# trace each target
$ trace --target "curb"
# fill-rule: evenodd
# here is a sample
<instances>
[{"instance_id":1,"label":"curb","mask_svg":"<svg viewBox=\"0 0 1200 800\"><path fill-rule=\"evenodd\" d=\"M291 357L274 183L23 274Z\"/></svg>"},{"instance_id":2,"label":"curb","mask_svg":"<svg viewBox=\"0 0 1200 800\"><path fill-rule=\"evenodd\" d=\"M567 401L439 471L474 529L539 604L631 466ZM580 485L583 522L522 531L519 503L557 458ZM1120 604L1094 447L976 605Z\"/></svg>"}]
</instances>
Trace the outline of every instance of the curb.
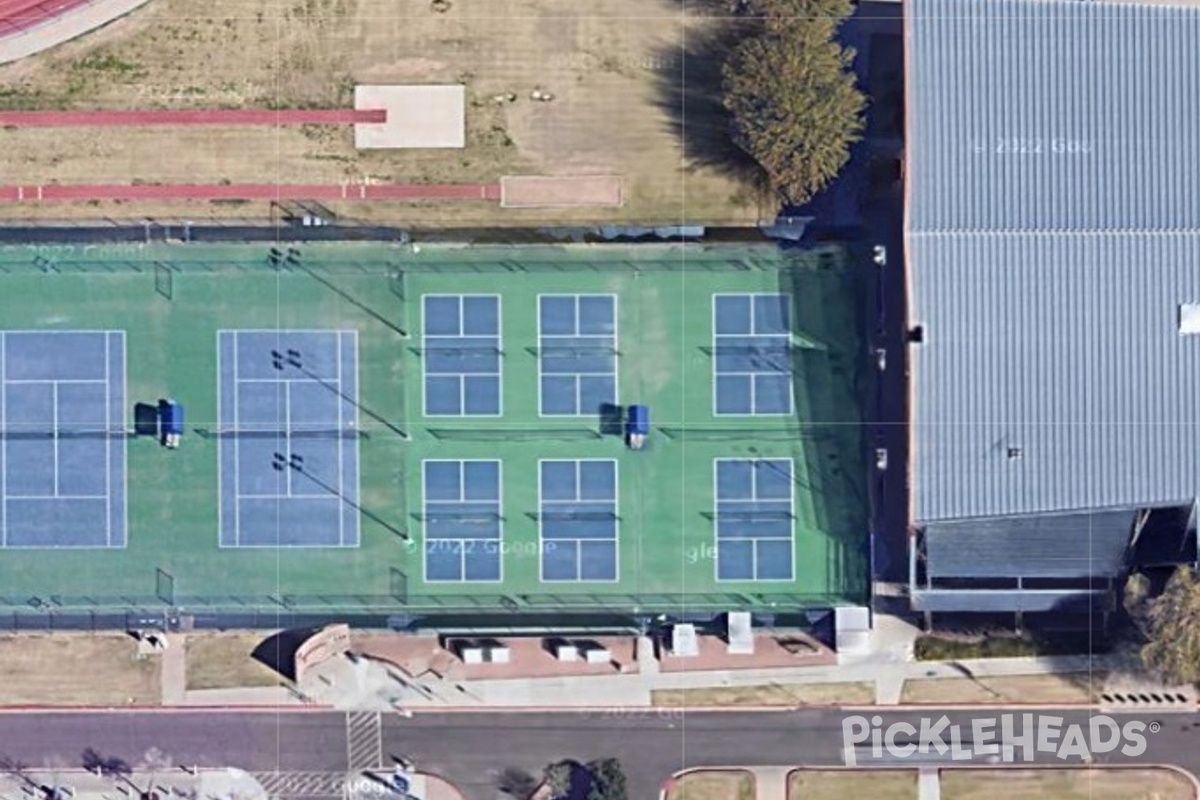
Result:
<instances>
[{"instance_id":1,"label":"curb","mask_svg":"<svg viewBox=\"0 0 1200 800\"><path fill-rule=\"evenodd\" d=\"M1003 704L930 704L852 705L809 704L794 706L764 705L712 706L657 706L643 705L567 706L512 705L404 706L377 712L384 714L560 714L592 714L615 720L627 717L656 717L662 719L677 719L692 714L781 714L808 711L828 711L878 714L981 711L1000 713L1053 710L1105 714L1196 713L1200 706L1193 704L1183 708L1135 707L1116 709L1100 704L1038 703L1007 703ZM23 713L209 713L213 712L256 713L346 713L368 711L372 709L346 709L324 704L269 704L241 703L227 704L130 705L114 706L70 705L20 705L0 706L0 714Z\"/></svg>"}]
</instances>

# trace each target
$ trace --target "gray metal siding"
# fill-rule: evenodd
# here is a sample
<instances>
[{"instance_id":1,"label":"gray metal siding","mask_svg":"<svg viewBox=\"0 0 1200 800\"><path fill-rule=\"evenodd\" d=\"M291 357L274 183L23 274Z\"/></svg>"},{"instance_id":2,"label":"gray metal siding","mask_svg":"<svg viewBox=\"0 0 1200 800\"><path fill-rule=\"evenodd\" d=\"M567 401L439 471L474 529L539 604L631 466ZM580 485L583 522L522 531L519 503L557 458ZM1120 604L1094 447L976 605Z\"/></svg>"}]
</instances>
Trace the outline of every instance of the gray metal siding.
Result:
<instances>
[{"instance_id":1,"label":"gray metal siding","mask_svg":"<svg viewBox=\"0 0 1200 800\"><path fill-rule=\"evenodd\" d=\"M1181 336L1177 330L1179 303L1200 300L1200 237L1185 235L1007 235L915 238L910 241L912 321L925 326L924 343L911 346L914 383L914 518L921 521L1100 508L1191 503L1200 484L1200 336ZM1009 447L1022 448L1023 458L1009 459Z\"/></svg>"},{"instance_id":2,"label":"gray metal siding","mask_svg":"<svg viewBox=\"0 0 1200 800\"><path fill-rule=\"evenodd\" d=\"M913 190L909 212L912 229L919 232L1024 231L1192 230L1200 218L1200 9L1123 5L1104 2L1005 0L906 0L909 103L909 177Z\"/></svg>"},{"instance_id":3,"label":"gray metal siding","mask_svg":"<svg viewBox=\"0 0 1200 800\"><path fill-rule=\"evenodd\" d=\"M1136 514L1131 510L1092 513L1026 517L1005 517L931 524L925 528L924 536L927 574L934 578L1077 578L1117 576L1122 572Z\"/></svg>"},{"instance_id":4,"label":"gray metal siding","mask_svg":"<svg viewBox=\"0 0 1200 800\"><path fill-rule=\"evenodd\" d=\"M1109 605L1108 592L1087 592L1064 590L1023 591L977 590L967 591L945 590L918 591L912 595L912 607L918 611L941 612L1008 613L1019 611L1029 613L1054 611L1060 613L1085 613L1090 610L1099 612Z\"/></svg>"}]
</instances>

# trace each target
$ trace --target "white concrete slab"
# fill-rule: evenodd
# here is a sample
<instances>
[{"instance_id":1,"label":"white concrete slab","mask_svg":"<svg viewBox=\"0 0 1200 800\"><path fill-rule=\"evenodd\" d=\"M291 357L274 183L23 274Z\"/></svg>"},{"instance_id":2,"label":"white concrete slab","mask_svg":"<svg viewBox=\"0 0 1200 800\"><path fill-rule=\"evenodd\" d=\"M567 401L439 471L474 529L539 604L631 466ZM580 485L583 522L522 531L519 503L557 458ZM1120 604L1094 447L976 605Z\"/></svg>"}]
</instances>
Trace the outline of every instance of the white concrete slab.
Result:
<instances>
[{"instance_id":1,"label":"white concrete slab","mask_svg":"<svg viewBox=\"0 0 1200 800\"><path fill-rule=\"evenodd\" d=\"M394 86L362 85L355 87L355 110L384 109L387 113L387 121L383 123L355 123L355 146L359 149L440 149L465 147L465 87L458 84L448 85L398 85Z\"/></svg>"}]
</instances>

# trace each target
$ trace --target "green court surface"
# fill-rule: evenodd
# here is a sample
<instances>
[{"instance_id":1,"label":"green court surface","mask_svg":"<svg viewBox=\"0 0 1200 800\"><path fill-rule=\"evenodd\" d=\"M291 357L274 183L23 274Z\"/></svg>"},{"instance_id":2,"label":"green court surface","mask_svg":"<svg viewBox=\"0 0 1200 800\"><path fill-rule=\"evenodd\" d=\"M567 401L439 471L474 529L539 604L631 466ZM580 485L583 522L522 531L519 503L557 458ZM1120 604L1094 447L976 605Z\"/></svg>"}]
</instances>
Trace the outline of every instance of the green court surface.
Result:
<instances>
[{"instance_id":1,"label":"green court surface","mask_svg":"<svg viewBox=\"0 0 1200 800\"><path fill-rule=\"evenodd\" d=\"M128 544L124 549L0 549L0 604L15 608L107 609L169 606L185 610L281 609L317 613L607 609L617 611L799 607L860 602L866 597L868 506L860 382L865 370L857 277L838 248L786 252L771 246L588 245L508 247L348 244L304 244L292 264L272 264L270 245L168 245L0 249L0 316L5 330L124 330L126 346ZM357 330L360 544L355 547L219 547L218 330ZM538 294L614 294L617 308L617 405L648 405L653 426L646 448L634 451L596 416L539 417ZM713 294L783 293L791 306L795 413L785 417L714 415ZM501 311L502 415L483 417L424 417L422 296L435 294L499 295ZM611 459L617 461L617 577L602 581L542 581L538 465L540 459ZM715 459L792 459L792 576L790 580L717 580L714 511ZM497 548L503 573L499 581L426 581L422 465L425 460L500 460L502 538ZM133 405L168 397L187 406L186 433L178 450L133 433Z\"/></svg>"}]
</instances>

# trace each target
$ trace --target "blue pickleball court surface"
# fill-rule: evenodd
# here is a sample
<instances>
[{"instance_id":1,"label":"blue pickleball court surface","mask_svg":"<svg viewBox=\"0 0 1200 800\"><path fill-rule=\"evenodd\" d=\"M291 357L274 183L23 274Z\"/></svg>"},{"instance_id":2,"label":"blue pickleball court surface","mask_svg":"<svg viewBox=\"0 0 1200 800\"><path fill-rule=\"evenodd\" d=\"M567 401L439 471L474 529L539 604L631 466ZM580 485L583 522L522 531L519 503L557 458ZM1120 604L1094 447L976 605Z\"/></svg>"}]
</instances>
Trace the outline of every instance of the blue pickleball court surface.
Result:
<instances>
[{"instance_id":1,"label":"blue pickleball court surface","mask_svg":"<svg viewBox=\"0 0 1200 800\"><path fill-rule=\"evenodd\" d=\"M220 493L220 544L224 547L357 547L360 540L359 497L358 362L356 331L222 331L218 333Z\"/></svg>"},{"instance_id":2,"label":"blue pickleball court surface","mask_svg":"<svg viewBox=\"0 0 1200 800\"><path fill-rule=\"evenodd\" d=\"M791 340L792 328L790 299L784 294L756 293L752 294L715 294L713 300L714 415L783 416L793 414L793 366Z\"/></svg>"},{"instance_id":3,"label":"blue pickleball court surface","mask_svg":"<svg viewBox=\"0 0 1200 800\"><path fill-rule=\"evenodd\" d=\"M716 575L718 581L785 581L793 579L795 526L793 460L789 459L732 459L716 459L714 467Z\"/></svg>"},{"instance_id":4,"label":"blue pickleball court surface","mask_svg":"<svg viewBox=\"0 0 1200 800\"><path fill-rule=\"evenodd\" d=\"M541 563L541 580L545 582L618 581L617 461L609 459L551 459L539 463L539 528Z\"/></svg>"},{"instance_id":5,"label":"blue pickleball court surface","mask_svg":"<svg viewBox=\"0 0 1200 800\"><path fill-rule=\"evenodd\" d=\"M121 548L127 541L125 396L125 339L123 331L0 332L0 435L0 540L6 548Z\"/></svg>"},{"instance_id":6,"label":"blue pickleball court surface","mask_svg":"<svg viewBox=\"0 0 1200 800\"><path fill-rule=\"evenodd\" d=\"M497 460L425 460L422 467L425 533L424 571L426 580L432 582L461 581L500 581L502 577L501 554L502 527L501 498L501 462Z\"/></svg>"}]
</instances>

